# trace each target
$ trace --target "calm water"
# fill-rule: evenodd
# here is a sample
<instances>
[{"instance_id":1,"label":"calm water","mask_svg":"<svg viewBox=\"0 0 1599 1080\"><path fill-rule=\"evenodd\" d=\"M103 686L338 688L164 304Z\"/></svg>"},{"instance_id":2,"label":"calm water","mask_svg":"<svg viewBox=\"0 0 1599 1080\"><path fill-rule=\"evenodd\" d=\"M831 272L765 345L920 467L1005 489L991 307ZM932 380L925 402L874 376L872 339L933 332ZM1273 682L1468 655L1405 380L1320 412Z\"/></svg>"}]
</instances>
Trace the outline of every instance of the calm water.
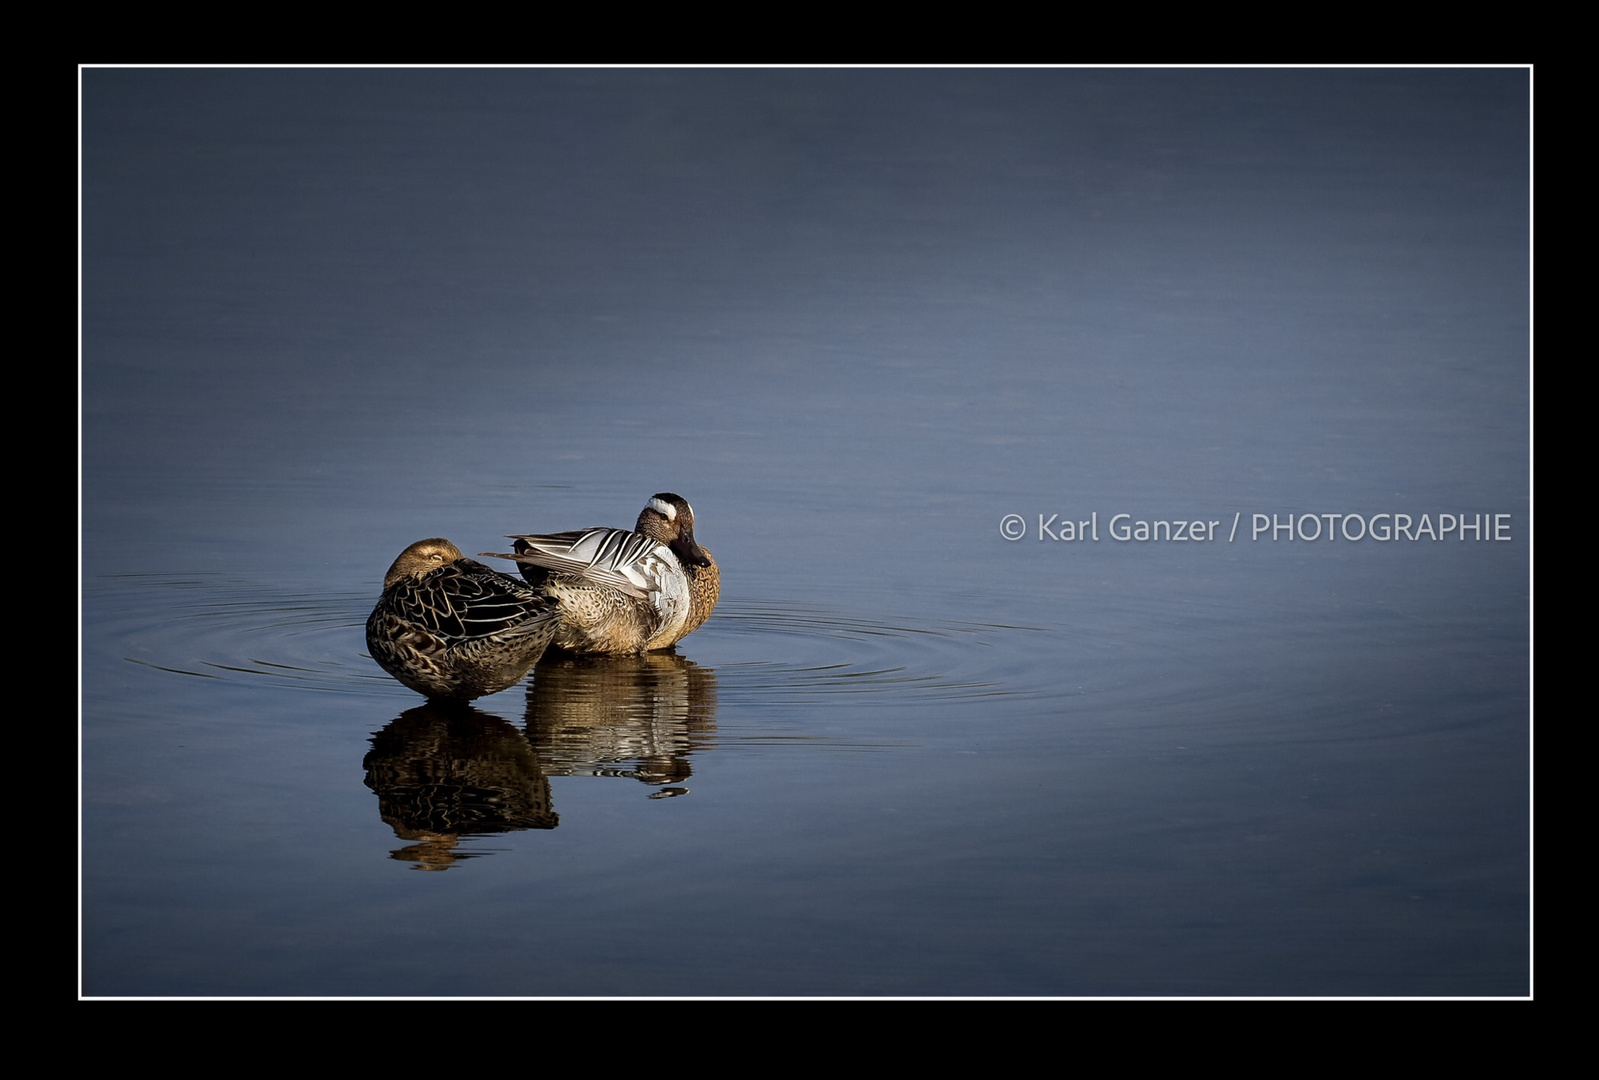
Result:
<instances>
[{"instance_id":1,"label":"calm water","mask_svg":"<svg viewBox=\"0 0 1599 1080\"><path fill-rule=\"evenodd\" d=\"M1516 995L1529 993L1529 532L1528 77L1524 71L980 71L90 70L83 73L82 972L85 995ZM545 660L526 682L456 714L430 710L365 656L363 625L390 560L411 540L444 534L469 552L502 550L505 533L626 524L657 490L685 494L724 573L723 604L675 653L621 661ZM1124 521L1202 521L1205 541L1116 539Z\"/></svg>"}]
</instances>

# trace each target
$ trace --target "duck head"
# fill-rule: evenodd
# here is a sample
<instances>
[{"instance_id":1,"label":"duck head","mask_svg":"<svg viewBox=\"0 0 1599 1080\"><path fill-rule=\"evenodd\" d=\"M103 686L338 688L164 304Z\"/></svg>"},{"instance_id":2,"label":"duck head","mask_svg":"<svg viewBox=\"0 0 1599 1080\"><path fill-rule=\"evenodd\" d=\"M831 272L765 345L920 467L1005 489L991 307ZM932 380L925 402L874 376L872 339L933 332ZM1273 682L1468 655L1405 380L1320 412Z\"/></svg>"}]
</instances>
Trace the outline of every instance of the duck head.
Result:
<instances>
[{"instance_id":1,"label":"duck head","mask_svg":"<svg viewBox=\"0 0 1599 1080\"><path fill-rule=\"evenodd\" d=\"M669 546L685 566L705 567L711 565L711 558L696 542L694 534L694 516L690 504L680 496L672 493L657 493L650 500L639 516L635 530Z\"/></svg>"}]
</instances>

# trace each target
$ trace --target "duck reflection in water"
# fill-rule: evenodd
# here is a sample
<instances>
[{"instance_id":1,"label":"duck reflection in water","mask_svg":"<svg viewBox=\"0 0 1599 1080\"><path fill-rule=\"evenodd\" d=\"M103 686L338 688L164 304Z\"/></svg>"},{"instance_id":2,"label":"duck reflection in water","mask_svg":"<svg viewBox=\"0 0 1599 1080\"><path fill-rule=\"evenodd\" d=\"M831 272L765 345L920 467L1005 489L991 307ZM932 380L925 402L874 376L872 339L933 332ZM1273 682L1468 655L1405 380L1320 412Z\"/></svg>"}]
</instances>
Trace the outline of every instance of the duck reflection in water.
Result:
<instances>
[{"instance_id":1,"label":"duck reflection in water","mask_svg":"<svg viewBox=\"0 0 1599 1080\"><path fill-rule=\"evenodd\" d=\"M651 785L679 784L691 775L690 756L714 745L717 682L714 671L668 651L635 656L607 658L549 654L537 668L527 690L527 733L550 775L630 777ZM683 792L663 790L656 796Z\"/></svg>"},{"instance_id":2,"label":"duck reflection in water","mask_svg":"<svg viewBox=\"0 0 1599 1080\"><path fill-rule=\"evenodd\" d=\"M416 843L393 853L393 858L416 863L420 869L439 870L473 854L458 849L460 838L534 829L554 829L560 821L553 808L549 780L532 745L510 722L469 706L428 704L404 713L375 735L364 763L366 785L378 795L380 815L399 838Z\"/></svg>"}]
</instances>

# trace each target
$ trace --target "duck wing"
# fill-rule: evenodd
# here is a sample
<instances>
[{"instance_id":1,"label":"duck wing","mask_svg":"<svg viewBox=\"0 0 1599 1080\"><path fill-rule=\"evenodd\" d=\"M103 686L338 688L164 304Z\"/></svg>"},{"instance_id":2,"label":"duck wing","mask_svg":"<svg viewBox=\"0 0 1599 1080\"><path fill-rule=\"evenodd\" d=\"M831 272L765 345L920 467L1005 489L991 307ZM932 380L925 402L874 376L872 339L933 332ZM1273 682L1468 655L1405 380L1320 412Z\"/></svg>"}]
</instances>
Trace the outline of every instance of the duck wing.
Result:
<instances>
[{"instance_id":1,"label":"duck wing","mask_svg":"<svg viewBox=\"0 0 1599 1080\"><path fill-rule=\"evenodd\" d=\"M465 558L417 579L394 586L390 603L403 620L433 632L452 647L490 639L505 641L538 633L543 623L556 614L549 601L518 581Z\"/></svg>"},{"instance_id":2,"label":"duck wing","mask_svg":"<svg viewBox=\"0 0 1599 1080\"><path fill-rule=\"evenodd\" d=\"M593 528L555 534L510 536L514 543L515 554L482 553L485 557L505 558L615 589L629 596L644 600L662 592L666 577L682 571L678 559L668 546L640 533L612 528Z\"/></svg>"}]
</instances>

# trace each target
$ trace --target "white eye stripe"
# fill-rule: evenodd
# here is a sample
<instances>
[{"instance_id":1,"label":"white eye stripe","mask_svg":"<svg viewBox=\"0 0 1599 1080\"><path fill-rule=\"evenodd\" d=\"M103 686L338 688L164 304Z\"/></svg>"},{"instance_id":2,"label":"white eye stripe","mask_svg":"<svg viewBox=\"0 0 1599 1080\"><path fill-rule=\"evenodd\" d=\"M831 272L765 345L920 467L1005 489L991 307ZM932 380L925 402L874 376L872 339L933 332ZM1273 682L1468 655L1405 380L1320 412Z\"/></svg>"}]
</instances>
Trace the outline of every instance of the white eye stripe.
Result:
<instances>
[{"instance_id":1,"label":"white eye stripe","mask_svg":"<svg viewBox=\"0 0 1599 1080\"><path fill-rule=\"evenodd\" d=\"M676 508L663 500L656 498L652 498L649 503L649 506L661 514L669 521L675 520L677 513Z\"/></svg>"}]
</instances>

